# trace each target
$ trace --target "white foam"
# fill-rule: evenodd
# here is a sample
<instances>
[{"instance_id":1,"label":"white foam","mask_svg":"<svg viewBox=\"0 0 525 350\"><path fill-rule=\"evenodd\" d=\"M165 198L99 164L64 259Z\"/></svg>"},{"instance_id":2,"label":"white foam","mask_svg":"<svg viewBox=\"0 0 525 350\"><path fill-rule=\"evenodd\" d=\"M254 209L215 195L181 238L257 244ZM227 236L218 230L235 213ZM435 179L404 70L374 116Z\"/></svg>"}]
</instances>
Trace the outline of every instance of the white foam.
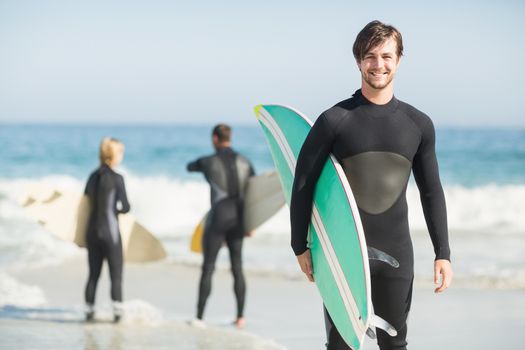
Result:
<instances>
[{"instance_id":1,"label":"white foam","mask_svg":"<svg viewBox=\"0 0 525 350\"><path fill-rule=\"evenodd\" d=\"M0 306L7 306L5 305L21 307L35 307L44 305L47 301L43 292L38 286L33 286L24 284L16 280L4 272L0 272Z\"/></svg>"},{"instance_id":2,"label":"white foam","mask_svg":"<svg viewBox=\"0 0 525 350\"><path fill-rule=\"evenodd\" d=\"M138 299L134 299L123 302L122 306L123 310L123 317L122 322L127 323L139 324L148 325L155 325L160 324L163 320L163 316L161 311L152 305L145 301Z\"/></svg>"},{"instance_id":3,"label":"white foam","mask_svg":"<svg viewBox=\"0 0 525 350\"><path fill-rule=\"evenodd\" d=\"M518 232L525 234L525 192L525 185L487 185L481 187L469 188L458 186L448 186L444 188L447 206L448 223L450 230L462 230L489 231L501 233ZM419 197L419 193L416 186L411 184L407 190L407 197L409 208L409 219L412 229L426 229L426 226Z\"/></svg>"},{"instance_id":4,"label":"white foam","mask_svg":"<svg viewBox=\"0 0 525 350\"><path fill-rule=\"evenodd\" d=\"M492 281L506 281L507 285L525 285L525 280L522 267L525 262L521 257L525 238L525 185L489 185L470 189L460 186L448 186L444 188L447 201L449 229L454 262L458 278L488 278ZM123 170L133 215L160 238L168 252L168 260L199 266L202 259L200 255L189 252L189 237L197 224L209 208L209 186L203 181L185 181L164 176L152 177L140 177ZM17 196L28 186L53 186L60 189L83 191L84 181L66 176L49 176L39 179L0 180L0 266L40 266L46 264L58 263L75 254L79 254L80 249L70 243L60 241L49 234L25 215L23 210L16 204ZM290 248L289 208L285 207L257 230L255 237L245 241L244 258L246 269L263 273L274 273L297 276L296 262ZM424 261L425 274L416 273L426 278L427 262L433 262L433 252L428 235L417 188L412 182L407 191L409 210L409 219L414 238L416 261ZM218 268L229 268L229 261L225 248L219 255ZM485 262L481 271L475 270L481 260Z\"/></svg>"},{"instance_id":5,"label":"white foam","mask_svg":"<svg viewBox=\"0 0 525 350\"><path fill-rule=\"evenodd\" d=\"M203 180L185 181L164 176L152 177L139 177L122 169L125 179L133 215L149 228L160 235L177 237L189 234L209 208L209 187ZM497 229L501 231L525 231L525 202L521 199L525 197L525 185L487 185L479 187L471 188L460 186L444 186L450 229L475 230L482 228ZM55 175L32 180L26 179L0 180L0 192L15 202L21 195L25 189L42 185L65 190L83 191L84 182L69 176ZM417 187L410 182L407 192L410 225L415 229L426 228ZM268 232L289 234L290 230L287 210L281 210L274 218L259 228L259 232Z\"/></svg>"},{"instance_id":6,"label":"white foam","mask_svg":"<svg viewBox=\"0 0 525 350\"><path fill-rule=\"evenodd\" d=\"M28 267L35 267L39 266L57 264L68 258L79 254L80 249L73 244L59 240L46 231L31 218L24 211L14 200L4 200L0 199L0 266L17 268ZM18 193L15 187L13 192Z\"/></svg>"},{"instance_id":7,"label":"white foam","mask_svg":"<svg viewBox=\"0 0 525 350\"><path fill-rule=\"evenodd\" d=\"M202 181L183 181L160 176L143 178L130 175L126 177L126 184L133 215L147 227L161 236L181 237L189 235L208 210L210 206L210 200L209 187Z\"/></svg>"}]
</instances>

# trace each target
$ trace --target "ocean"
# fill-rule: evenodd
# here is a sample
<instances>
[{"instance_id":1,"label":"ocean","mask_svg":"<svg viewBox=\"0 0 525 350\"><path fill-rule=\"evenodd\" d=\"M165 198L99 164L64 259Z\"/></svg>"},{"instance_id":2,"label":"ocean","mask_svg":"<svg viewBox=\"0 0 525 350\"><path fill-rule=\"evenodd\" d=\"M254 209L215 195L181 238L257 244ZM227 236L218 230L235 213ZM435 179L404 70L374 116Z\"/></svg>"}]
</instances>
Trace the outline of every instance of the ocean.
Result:
<instances>
[{"instance_id":1,"label":"ocean","mask_svg":"<svg viewBox=\"0 0 525 350\"><path fill-rule=\"evenodd\" d=\"M0 130L0 269L0 285L12 282L5 270L57 264L80 253L80 248L56 239L28 217L18 202L27 187L37 184L82 192L89 173L98 166L98 144L102 137L111 136L122 140L126 147L125 159L118 171L124 175L133 215L160 238L168 252L167 263L200 264L201 255L189 252L189 238L195 226L209 208L209 189L201 174L187 173L186 164L200 156L212 153L210 137L211 125L126 125L1 125ZM455 269L455 283L483 288L525 288L525 154L525 129L493 129L437 128L437 149L442 181L446 194L453 265ZM288 211L284 209L258 230L255 237L247 240L244 254L245 268L254 273L282 275L291 278L301 277L289 243ZM433 253L419 201L417 189L412 179L408 189L409 215L416 260L416 281L424 283L431 278ZM233 125L233 147L253 161L257 173L272 170L273 164L261 130L255 125L245 126ZM225 251L220 254L219 267L228 268L228 258ZM0 302L17 297L15 292L8 295L0 295Z\"/></svg>"}]
</instances>

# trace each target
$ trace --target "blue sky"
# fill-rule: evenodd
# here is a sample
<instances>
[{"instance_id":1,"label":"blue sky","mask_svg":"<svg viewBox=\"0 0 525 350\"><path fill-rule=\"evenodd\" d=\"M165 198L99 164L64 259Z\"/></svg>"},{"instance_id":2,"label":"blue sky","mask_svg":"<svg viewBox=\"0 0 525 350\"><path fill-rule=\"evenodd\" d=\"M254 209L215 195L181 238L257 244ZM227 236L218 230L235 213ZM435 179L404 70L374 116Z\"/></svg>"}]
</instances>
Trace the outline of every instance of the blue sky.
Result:
<instances>
[{"instance_id":1,"label":"blue sky","mask_svg":"<svg viewBox=\"0 0 525 350\"><path fill-rule=\"evenodd\" d=\"M525 1L446 1L432 2L410 1L272 1L46 1L0 0L0 123L28 122L49 123L213 123L220 120L232 123L255 123L252 107L260 103L275 103L291 105L313 118L337 102L348 97L361 83L351 50L356 34L369 21L376 19L395 25L403 34L405 53L396 81L396 96L427 113L438 126L525 126L525 115L521 103L525 94L525 49L523 42L525 31Z\"/></svg>"}]
</instances>

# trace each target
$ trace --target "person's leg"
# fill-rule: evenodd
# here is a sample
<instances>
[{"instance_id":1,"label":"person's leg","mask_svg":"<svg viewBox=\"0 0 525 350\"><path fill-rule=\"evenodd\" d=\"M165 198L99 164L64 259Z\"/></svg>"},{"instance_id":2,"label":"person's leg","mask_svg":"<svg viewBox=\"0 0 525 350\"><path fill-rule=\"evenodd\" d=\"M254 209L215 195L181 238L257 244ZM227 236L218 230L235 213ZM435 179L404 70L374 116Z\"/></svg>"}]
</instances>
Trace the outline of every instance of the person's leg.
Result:
<instances>
[{"instance_id":1,"label":"person's leg","mask_svg":"<svg viewBox=\"0 0 525 350\"><path fill-rule=\"evenodd\" d=\"M227 237L227 243L229 251L231 265L231 269L234 281L234 289L237 305L237 319L241 324L237 325L241 327L244 326L244 312L246 289L246 285L242 267L242 254L243 236L233 235Z\"/></svg>"},{"instance_id":2,"label":"person's leg","mask_svg":"<svg viewBox=\"0 0 525 350\"><path fill-rule=\"evenodd\" d=\"M121 243L119 240L118 244L108 244L106 248L106 257L108 262L110 279L111 281L111 297L112 301L122 302L123 299L122 294L122 285L123 263L123 252Z\"/></svg>"},{"instance_id":3,"label":"person's leg","mask_svg":"<svg viewBox=\"0 0 525 350\"><path fill-rule=\"evenodd\" d=\"M85 300L87 308L86 313L86 318L90 321L94 316L94 306L96 291L98 280L100 276L103 260L103 255L101 251L99 246L94 242L88 242L88 256L89 274L88 279L85 290Z\"/></svg>"},{"instance_id":4,"label":"person's leg","mask_svg":"<svg viewBox=\"0 0 525 350\"><path fill-rule=\"evenodd\" d=\"M202 239L203 255L203 262L201 276L199 286L199 292L197 308L197 319L202 320L206 302L211 292L212 282L212 278L218 253L224 240L224 236L221 232L217 232L211 229L205 232Z\"/></svg>"},{"instance_id":5,"label":"person's leg","mask_svg":"<svg viewBox=\"0 0 525 350\"><path fill-rule=\"evenodd\" d=\"M407 320L411 305L412 291L412 276L408 278L397 278L381 276L373 276L371 281L372 289L372 298L375 314L387 321L397 330L397 336L392 337L384 331L376 328L377 342L381 350L403 350L407 349L407 343L406 339L407 333Z\"/></svg>"},{"instance_id":6,"label":"person's leg","mask_svg":"<svg viewBox=\"0 0 525 350\"><path fill-rule=\"evenodd\" d=\"M110 279L111 281L111 298L113 302L114 316L115 323L119 321L122 315L122 302L123 298L122 293L122 285L123 263L123 253L121 241L119 240L117 244L108 243L106 247L106 257L108 261Z\"/></svg>"},{"instance_id":7,"label":"person's leg","mask_svg":"<svg viewBox=\"0 0 525 350\"><path fill-rule=\"evenodd\" d=\"M324 311L325 323L327 339L327 343L326 346L327 350L353 350L346 343L343 339L334 325L332 320L325 307L323 307Z\"/></svg>"}]
</instances>

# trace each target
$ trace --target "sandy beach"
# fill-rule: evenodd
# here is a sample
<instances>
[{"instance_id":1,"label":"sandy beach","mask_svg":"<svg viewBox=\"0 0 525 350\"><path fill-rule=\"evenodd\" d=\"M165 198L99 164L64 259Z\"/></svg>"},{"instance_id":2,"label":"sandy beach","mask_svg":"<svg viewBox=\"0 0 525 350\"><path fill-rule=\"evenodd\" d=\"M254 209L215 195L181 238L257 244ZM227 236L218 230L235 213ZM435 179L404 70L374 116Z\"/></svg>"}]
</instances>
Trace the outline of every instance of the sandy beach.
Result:
<instances>
[{"instance_id":1,"label":"sandy beach","mask_svg":"<svg viewBox=\"0 0 525 350\"><path fill-rule=\"evenodd\" d=\"M126 315L119 325L112 324L107 269L103 271L97 293L97 323L84 324L82 296L87 270L84 260L77 257L63 264L43 268L7 271L8 275L18 283L18 290L41 291L40 301L35 301L36 306L4 305L0 310L0 349L290 349L322 349L325 340L320 298L314 285L304 280L251 272L247 273L248 288L246 313L247 323L245 330L240 331L231 326L234 314L234 302L230 275L228 269L220 269L215 273L213 289L205 315L206 329L191 328L186 322L194 316L199 267L165 262L146 264L127 264L125 268L124 289ZM525 340L522 330L525 326L525 291L521 289L504 290L461 287L453 288L441 295L435 295L430 284L419 282L415 286L413 306L409 322L409 345L411 349L517 349ZM376 349L375 343L368 339L364 349Z\"/></svg>"}]
</instances>

